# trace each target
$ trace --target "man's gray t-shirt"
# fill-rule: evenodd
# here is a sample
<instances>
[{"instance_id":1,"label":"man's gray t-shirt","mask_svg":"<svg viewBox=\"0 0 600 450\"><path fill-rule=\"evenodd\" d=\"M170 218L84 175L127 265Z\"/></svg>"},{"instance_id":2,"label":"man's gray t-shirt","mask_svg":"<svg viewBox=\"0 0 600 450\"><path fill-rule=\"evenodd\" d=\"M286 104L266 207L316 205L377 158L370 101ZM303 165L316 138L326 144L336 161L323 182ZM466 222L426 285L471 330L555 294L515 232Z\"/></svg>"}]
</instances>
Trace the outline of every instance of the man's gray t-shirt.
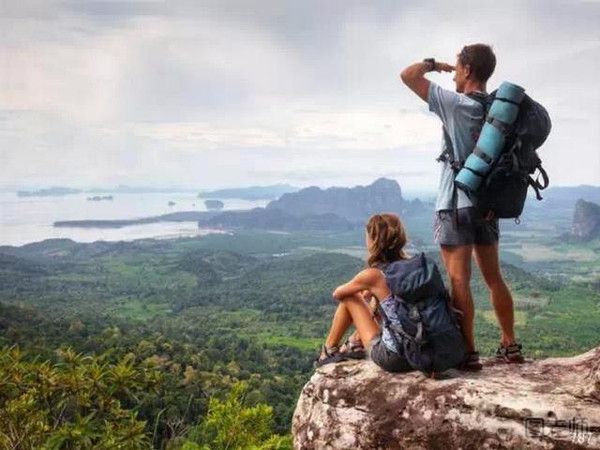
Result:
<instances>
[{"instance_id":1,"label":"man's gray t-shirt","mask_svg":"<svg viewBox=\"0 0 600 450\"><path fill-rule=\"evenodd\" d=\"M484 113L484 107L478 102L463 94L444 89L431 81L428 92L428 100L429 110L439 116L450 137L454 150L454 160L463 162L472 151L478 138ZM455 174L448 161L441 163L441 171L438 188L438 194L436 202L436 211L453 209L452 199ZM472 203L462 190L457 189L458 200L457 207L462 208L472 206ZM442 151L445 151L446 144L442 134Z\"/></svg>"}]
</instances>

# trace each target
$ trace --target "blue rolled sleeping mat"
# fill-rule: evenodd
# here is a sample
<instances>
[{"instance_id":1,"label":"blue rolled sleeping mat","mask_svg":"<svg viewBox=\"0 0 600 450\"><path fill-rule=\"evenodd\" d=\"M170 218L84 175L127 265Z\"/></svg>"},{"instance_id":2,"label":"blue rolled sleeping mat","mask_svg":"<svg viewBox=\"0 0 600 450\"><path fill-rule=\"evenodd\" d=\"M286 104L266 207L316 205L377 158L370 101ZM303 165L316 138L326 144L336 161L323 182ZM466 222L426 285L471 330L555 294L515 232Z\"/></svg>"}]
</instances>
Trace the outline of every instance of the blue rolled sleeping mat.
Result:
<instances>
[{"instance_id":1,"label":"blue rolled sleeping mat","mask_svg":"<svg viewBox=\"0 0 600 450\"><path fill-rule=\"evenodd\" d=\"M515 121L519 111L519 106L525 95L525 90L520 86L507 82L503 82L498 89L487 116L474 150L468 157L455 179L456 186L468 193L476 193L486 175L500 156L505 145L506 134Z\"/></svg>"}]
</instances>

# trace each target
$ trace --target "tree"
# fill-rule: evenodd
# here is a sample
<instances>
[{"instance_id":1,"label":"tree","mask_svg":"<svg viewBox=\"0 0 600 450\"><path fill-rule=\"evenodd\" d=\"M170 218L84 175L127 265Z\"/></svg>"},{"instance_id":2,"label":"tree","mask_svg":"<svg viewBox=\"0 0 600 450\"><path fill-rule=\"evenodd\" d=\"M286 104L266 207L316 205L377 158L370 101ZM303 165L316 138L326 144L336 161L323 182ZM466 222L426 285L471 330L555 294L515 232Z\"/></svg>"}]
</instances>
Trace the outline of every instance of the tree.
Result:
<instances>
[{"instance_id":1,"label":"tree","mask_svg":"<svg viewBox=\"0 0 600 450\"><path fill-rule=\"evenodd\" d=\"M188 438L181 446L181 450L286 450L292 448L291 437L273 434L273 411L271 407L265 404L257 404L253 406L246 405L245 401L248 385L244 382L236 382L224 400L220 400L214 397L210 399L208 412L204 420L190 431Z\"/></svg>"}]
</instances>

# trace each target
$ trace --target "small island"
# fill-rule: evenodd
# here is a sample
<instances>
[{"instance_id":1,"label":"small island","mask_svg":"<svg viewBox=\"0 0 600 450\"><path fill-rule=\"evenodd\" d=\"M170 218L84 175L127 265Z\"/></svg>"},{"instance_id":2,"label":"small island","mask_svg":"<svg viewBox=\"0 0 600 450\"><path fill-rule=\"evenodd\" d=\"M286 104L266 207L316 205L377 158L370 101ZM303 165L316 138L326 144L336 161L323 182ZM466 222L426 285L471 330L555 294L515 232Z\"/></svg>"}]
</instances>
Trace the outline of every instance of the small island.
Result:
<instances>
[{"instance_id":1,"label":"small island","mask_svg":"<svg viewBox=\"0 0 600 450\"><path fill-rule=\"evenodd\" d=\"M17 191L17 197L38 197L61 196L65 195L76 194L82 192L82 190L63 187L51 187L51 188L28 191L22 190Z\"/></svg>"},{"instance_id":2,"label":"small island","mask_svg":"<svg viewBox=\"0 0 600 450\"><path fill-rule=\"evenodd\" d=\"M116 229L128 226L165 222L196 222L206 220L219 214L218 212L200 211L183 211L179 212L175 212L158 216L154 216L134 219L103 219L56 221L52 224L55 227L96 228L107 228Z\"/></svg>"},{"instance_id":3,"label":"small island","mask_svg":"<svg viewBox=\"0 0 600 450\"><path fill-rule=\"evenodd\" d=\"M176 205L176 202L172 201L169 201L168 204L168 206L172 206Z\"/></svg>"},{"instance_id":4,"label":"small island","mask_svg":"<svg viewBox=\"0 0 600 450\"><path fill-rule=\"evenodd\" d=\"M113 196L111 195L107 195L109 196L99 196L87 197L87 200L90 201L111 201L113 200Z\"/></svg>"},{"instance_id":5,"label":"small island","mask_svg":"<svg viewBox=\"0 0 600 450\"><path fill-rule=\"evenodd\" d=\"M207 210L220 210L224 208L224 203L219 200L209 199L204 201L205 207L206 205Z\"/></svg>"}]
</instances>

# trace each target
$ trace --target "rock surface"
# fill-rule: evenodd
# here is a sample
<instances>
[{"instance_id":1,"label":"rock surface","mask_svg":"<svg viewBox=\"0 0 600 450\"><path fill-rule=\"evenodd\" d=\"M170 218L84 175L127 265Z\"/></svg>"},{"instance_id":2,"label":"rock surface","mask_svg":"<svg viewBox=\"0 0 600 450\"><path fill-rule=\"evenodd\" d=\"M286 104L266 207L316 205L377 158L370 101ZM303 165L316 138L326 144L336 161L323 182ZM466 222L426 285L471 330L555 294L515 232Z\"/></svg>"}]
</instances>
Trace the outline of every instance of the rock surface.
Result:
<instances>
[{"instance_id":1,"label":"rock surface","mask_svg":"<svg viewBox=\"0 0 600 450\"><path fill-rule=\"evenodd\" d=\"M568 450L600 448L600 346L586 353L572 358L553 358L527 362L520 365L508 365L485 361L483 371L476 373L448 371L445 378L436 380L427 378L419 372L400 374L387 373L370 361L349 361L319 368L302 390L293 418L292 429L295 449L385 449L426 450L445 449L561 449Z\"/></svg>"},{"instance_id":2,"label":"rock surface","mask_svg":"<svg viewBox=\"0 0 600 450\"><path fill-rule=\"evenodd\" d=\"M580 199L576 202L571 232L578 239L585 241L600 237L600 205Z\"/></svg>"}]
</instances>

